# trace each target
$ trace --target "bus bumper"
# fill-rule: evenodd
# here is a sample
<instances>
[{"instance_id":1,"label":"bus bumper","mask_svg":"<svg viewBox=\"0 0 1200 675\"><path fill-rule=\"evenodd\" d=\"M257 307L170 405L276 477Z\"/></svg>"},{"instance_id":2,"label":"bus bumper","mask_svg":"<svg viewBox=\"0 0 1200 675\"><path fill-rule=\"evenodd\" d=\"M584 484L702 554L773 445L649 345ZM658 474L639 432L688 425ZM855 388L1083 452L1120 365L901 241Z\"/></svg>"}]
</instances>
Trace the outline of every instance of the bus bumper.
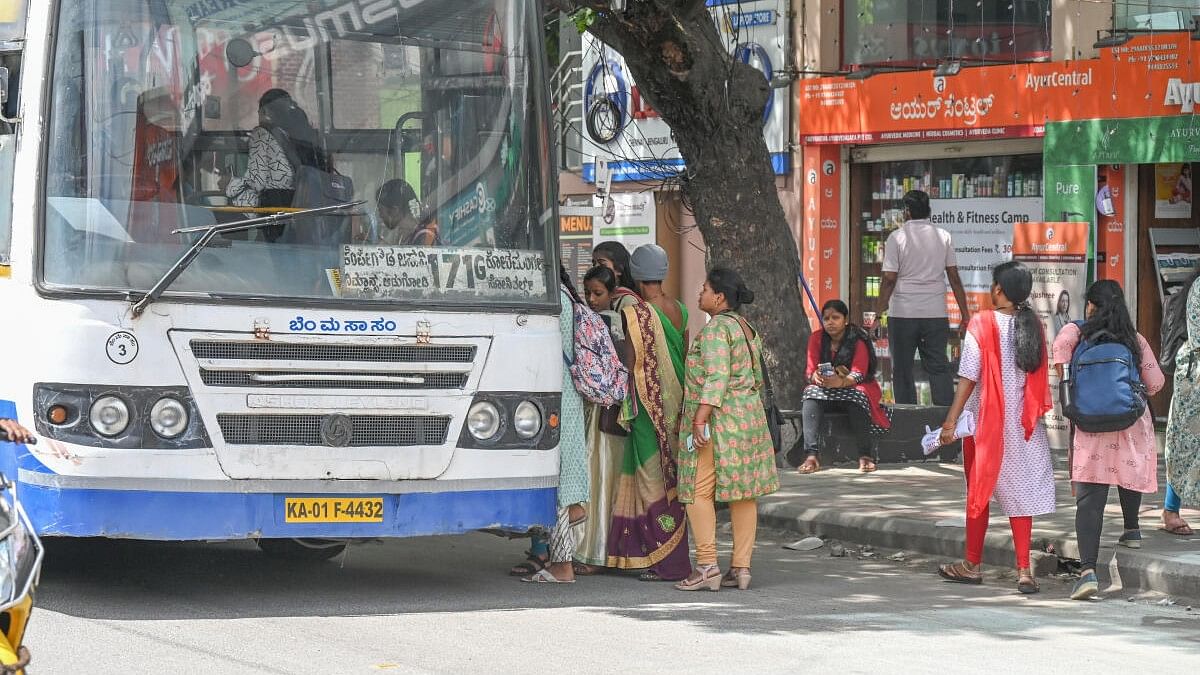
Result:
<instances>
[{"instance_id":1,"label":"bus bumper","mask_svg":"<svg viewBox=\"0 0 1200 675\"><path fill-rule=\"evenodd\" d=\"M314 481L267 481L272 484L296 484L297 489L247 492L243 481L212 481L229 486L225 492L210 484L206 489L171 490L169 480L160 480L161 489L129 489L129 481L113 480L121 489L106 489L103 479L85 479L20 470L18 484L19 496L40 535L52 536L128 538L151 540L218 540L269 537L300 538L405 537L462 533L482 529L498 529L523 533L533 526L553 526L556 510L556 488L536 485L547 481L521 479L522 486L503 489L417 491L409 489L400 494L370 490L366 481L354 481L354 492L335 492L337 481L327 488L312 490ZM331 498L358 500L382 500L380 522L296 522L294 509L289 519L288 500L327 500ZM387 486L407 485L401 481L382 483ZM416 481L422 484L434 484L438 481Z\"/></svg>"}]
</instances>

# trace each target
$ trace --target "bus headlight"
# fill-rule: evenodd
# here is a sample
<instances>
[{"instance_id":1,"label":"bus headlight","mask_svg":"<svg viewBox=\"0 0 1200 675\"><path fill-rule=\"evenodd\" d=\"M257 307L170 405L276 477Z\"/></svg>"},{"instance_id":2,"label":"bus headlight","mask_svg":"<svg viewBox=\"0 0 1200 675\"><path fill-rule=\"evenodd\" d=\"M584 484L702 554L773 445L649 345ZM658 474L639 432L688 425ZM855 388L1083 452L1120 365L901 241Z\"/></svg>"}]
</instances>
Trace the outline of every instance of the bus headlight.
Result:
<instances>
[{"instance_id":1,"label":"bus headlight","mask_svg":"<svg viewBox=\"0 0 1200 675\"><path fill-rule=\"evenodd\" d=\"M90 410L90 423L95 431L104 436L111 437L119 435L128 428L130 420L129 407L120 397L110 395L101 397L94 402Z\"/></svg>"},{"instance_id":2,"label":"bus headlight","mask_svg":"<svg viewBox=\"0 0 1200 675\"><path fill-rule=\"evenodd\" d=\"M187 409L181 402L174 398L165 397L158 400L151 409L150 416L150 423L154 432L161 437L169 439L177 437L186 430L189 420Z\"/></svg>"},{"instance_id":3,"label":"bus headlight","mask_svg":"<svg viewBox=\"0 0 1200 675\"><path fill-rule=\"evenodd\" d=\"M542 428L542 415L538 406L531 401L525 400L518 404L513 415L513 427L519 437L523 439L531 439L537 436Z\"/></svg>"},{"instance_id":4,"label":"bus headlight","mask_svg":"<svg viewBox=\"0 0 1200 675\"><path fill-rule=\"evenodd\" d=\"M500 431L501 423L501 415L497 406L489 401L478 401L472 405L468 413L467 426L472 436L479 441L487 441L496 437Z\"/></svg>"}]
</instances>

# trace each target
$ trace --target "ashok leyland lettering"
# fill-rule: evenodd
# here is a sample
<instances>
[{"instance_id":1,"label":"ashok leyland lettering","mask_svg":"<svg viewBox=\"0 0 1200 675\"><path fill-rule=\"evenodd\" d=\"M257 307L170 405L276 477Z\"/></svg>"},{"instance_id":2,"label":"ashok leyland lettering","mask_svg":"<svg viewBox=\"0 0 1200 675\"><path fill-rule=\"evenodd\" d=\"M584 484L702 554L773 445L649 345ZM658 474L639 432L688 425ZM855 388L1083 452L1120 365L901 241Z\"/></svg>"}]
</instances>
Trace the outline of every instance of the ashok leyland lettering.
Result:
<instances>
[{"instance_id":1,"label":"ashok leyland lettering","mask_svg":"<svg viewBox=\"0 0 1200 675\"><path fill-rule=\"evenodd\" d=\"M0 471L17 478L22 500L40 534L177 540L255 538L265 550L321 558L337 553L346 538L454 533L486 528L522 531L554 520L562 359L529 358L559 350L558 297L553 270L556 178L550 160L547 89L539 10L534 0L339 2L300 1L86 0L29 3L0 0L0 82L6 95L0 158L0 206L0 234L0 299L23 319L0 337L0 347L17 365L0 386L0 413L35 429L44 443L0 446Z\"/></svg>"}]
</instances>

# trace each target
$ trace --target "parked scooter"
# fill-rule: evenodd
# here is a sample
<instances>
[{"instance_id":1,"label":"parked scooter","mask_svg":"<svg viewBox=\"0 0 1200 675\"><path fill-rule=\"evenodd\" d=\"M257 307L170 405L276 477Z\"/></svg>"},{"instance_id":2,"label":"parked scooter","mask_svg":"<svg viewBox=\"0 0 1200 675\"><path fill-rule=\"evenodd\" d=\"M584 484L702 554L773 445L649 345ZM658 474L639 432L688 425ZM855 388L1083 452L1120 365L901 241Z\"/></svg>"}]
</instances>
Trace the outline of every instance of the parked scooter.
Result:
<instances>
[{"instance_id":1,"label":"parked scooter","mask_svg":"<svg viewBox=\"0 0 1200 675\"><path fill-rule=\"evenodd\" d=\"M32 608L34 591L39 581L44 552L43 546L18 499L12 481L0 473L0 673L23 675L30 659L29 651L22 643ZM8 435L0 429L0 441L8 441ZM26 444L35 444L36 440L27 440Z\"/></svg>"}]
</instances>

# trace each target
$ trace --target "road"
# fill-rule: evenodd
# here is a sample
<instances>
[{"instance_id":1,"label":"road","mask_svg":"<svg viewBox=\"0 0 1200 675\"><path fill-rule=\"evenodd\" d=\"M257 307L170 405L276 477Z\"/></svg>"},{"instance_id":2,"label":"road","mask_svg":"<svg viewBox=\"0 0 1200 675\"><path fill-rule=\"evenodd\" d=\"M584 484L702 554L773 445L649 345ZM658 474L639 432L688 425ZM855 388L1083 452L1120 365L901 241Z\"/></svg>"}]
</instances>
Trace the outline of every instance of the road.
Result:
<instances>
[{"instance_id":1,"label":"road","mask_svg":"<svg viewBox=\"0 0 1200 675\"><path fill-rule=\"evenodd\" d=\"M883 551L868 559L830 557L829 547L802 553L782 549L789 536L763 532L756 552L753 590L681 593L667 585L614 575L584 578L574 585L536 586L505 577L507 566L520 558L521 544L483 535L359 544L334 563L300 565L268 560L249 543L185 544L102 541L52 541L28 638L35 673L528 673L532 672L615 673L654 670L691 673L784 672L1117 672L1134 668L1155 674L1193 672L1200 649L1200 612L1116 594L1086 604L1066 600L1067 581L1043 580L1043 594L1024 598L1013 591L1013 580L990 578L984 587L957 586L938 581L931 560L891 561Z\"/></svg>"}]
</instances>

